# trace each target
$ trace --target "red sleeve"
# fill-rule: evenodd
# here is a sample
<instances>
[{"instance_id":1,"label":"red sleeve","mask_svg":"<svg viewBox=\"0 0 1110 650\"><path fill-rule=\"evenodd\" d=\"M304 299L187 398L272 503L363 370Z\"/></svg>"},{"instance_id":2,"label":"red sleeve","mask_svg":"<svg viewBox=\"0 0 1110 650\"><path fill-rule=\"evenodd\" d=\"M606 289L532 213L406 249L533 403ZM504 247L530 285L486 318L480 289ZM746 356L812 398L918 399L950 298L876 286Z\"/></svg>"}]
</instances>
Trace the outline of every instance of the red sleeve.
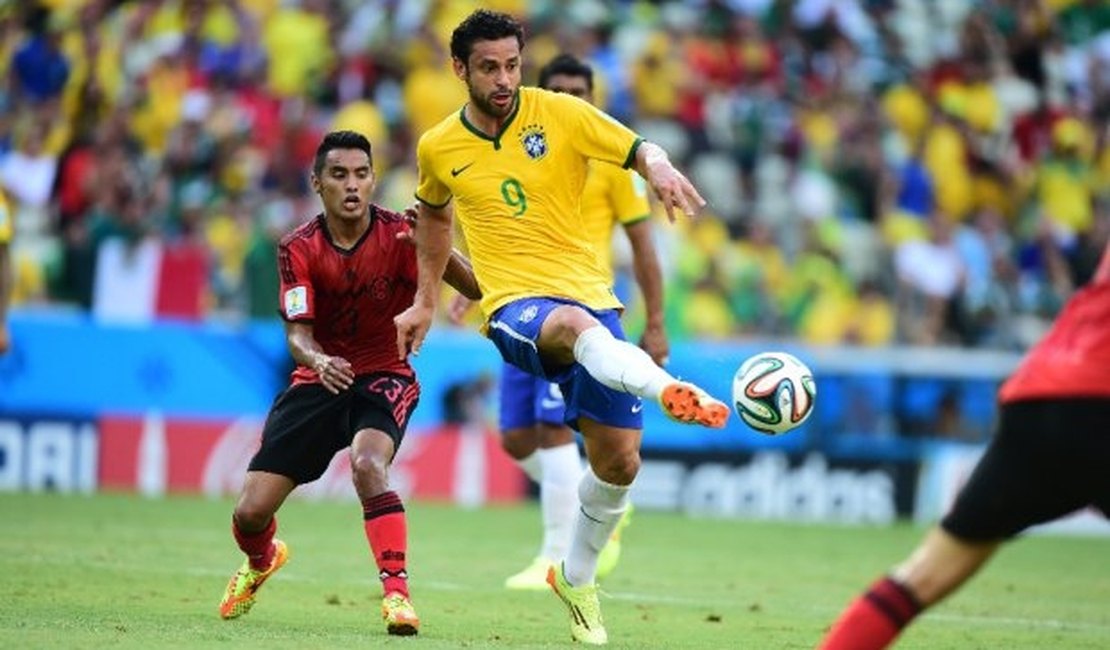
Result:
<instances>
[{"instance_id":1,"label":"red sleeve","mask_svg":"<svg viewBox=\"0 0 1110 650\"><path fill-rule=\"evenodd\" d=\"M309 272L308 256L304 248L304 240L294 240L279 244L278 257L280 284L279 306L282 317L288 321L310 321L314 319L315 300Z\"/></svg>"}]
</instances>

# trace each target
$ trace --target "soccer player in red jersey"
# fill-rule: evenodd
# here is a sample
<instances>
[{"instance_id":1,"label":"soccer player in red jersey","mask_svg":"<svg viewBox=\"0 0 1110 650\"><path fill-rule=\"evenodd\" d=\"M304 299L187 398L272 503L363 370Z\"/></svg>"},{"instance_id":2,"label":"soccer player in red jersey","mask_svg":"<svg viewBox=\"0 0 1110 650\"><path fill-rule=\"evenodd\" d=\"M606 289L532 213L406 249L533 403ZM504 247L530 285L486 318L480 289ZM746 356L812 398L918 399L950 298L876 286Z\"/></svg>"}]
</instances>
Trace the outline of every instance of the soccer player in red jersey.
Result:
<instances>
[{"instance_id":1,"label":"soccer player in red jersey","mask_svg":"<svg viewBox=\"0 0 1110 650\"><path fill-rule=\"evenodd\" d=\"M337 452L349 447L354 487L362 503L365 533L383 585L383 614L389 634L416 635L420 623L409 598L406 567L407 525L401 497L389 489L388 471L420 393L412 366L396 355L394 317L413 303L418 268L406 216L369 203L374 183L370 142L358 132L342 131L327 134L317 149L311 182L322 203L323 212L285 236L279 244L280 301L288 348L297 365L288 388L275 400L263 429L260 449L252 459L231 521L234 538L247 558L231 580L218 610L225 620L248 613L262 584L288 560L288 547L275 537L277 510L296 486L319 479ZM466 259L453 252L443 279L467 296L478 299L482 296Z\"/></svg>"},{"instance_id":2,"label":"soccer player in red jersey","mask_svg":"<svg viewBox=\"0 0 1110 650\"><path fill-rule=\"evenodd\" d=\"M853 601L836 621L818 648L825 650L873 650L887 647L917 615L963 585L1005 542L1033 525L1047 522L1092 505L1110 516L1110 339L1110 243L1091 282L1074 294L1049 332L1029 353L999 391L1000 417L995 436L949 512L906 560Z\"/></svg>"}]
</instances>

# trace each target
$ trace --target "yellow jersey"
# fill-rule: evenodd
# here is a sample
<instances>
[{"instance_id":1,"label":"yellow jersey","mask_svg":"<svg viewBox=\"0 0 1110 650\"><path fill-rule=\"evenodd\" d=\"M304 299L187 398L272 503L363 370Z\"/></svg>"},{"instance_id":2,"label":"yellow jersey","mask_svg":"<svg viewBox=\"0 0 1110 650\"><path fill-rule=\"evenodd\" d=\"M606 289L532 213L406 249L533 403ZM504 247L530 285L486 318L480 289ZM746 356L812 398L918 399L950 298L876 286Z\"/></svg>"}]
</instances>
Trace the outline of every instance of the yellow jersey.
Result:
<instances>
[{"instance_id":1,"label":"yellow jersey","mask_svg":"<svg viewBox=\"0 0 1110 650\"><path fill-rule=\"evenodd\" d=\"M3 191L0 191L0 244L6 244L11 241L13 234L13 221L14 217L9 204Z\"/></svg>"},{"instance_id":2,"label":"yellow jersey","mask_svg":"<svg viewBox=\"0 0 1110 650\"><path fill-rule=\"evenodd\" d=\"M587 235L595 248L599 261L611 284L613 280L612 255L612 231L618 225L627 226L651 217L651 209L648 199L646 182L636 173L614 165L591 160L581 201L581 211Z\"/></svg>"},{"instance_id":3,"label":"yellow jersey","mask_svg":"<svg viewBox=\"0 0 1110 650\"><path fill-rule=\"evenodd\" d=\"M520 298L538 296L569 298L596 310L623 307L611 290L610 280L587 233L580 206L590 159L629 167L642 140L635 133L590 104L573 96L532 88L520 88L515 106L496 138L485 135L467 121L464 110L446 118L421 136L417 148L419 174L416 198L431 207L443 207L455 198L455 211L482 294L481 309L487 318L503 305Z\"/></svg>"}]
</instances>

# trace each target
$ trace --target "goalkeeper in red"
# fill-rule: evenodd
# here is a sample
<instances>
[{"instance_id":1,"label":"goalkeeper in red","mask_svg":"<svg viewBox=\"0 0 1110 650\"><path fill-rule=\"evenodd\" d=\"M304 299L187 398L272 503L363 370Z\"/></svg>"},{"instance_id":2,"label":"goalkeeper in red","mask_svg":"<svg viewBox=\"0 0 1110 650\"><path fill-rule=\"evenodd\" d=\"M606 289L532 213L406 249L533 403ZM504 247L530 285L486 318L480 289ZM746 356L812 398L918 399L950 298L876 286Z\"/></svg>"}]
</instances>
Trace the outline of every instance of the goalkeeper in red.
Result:
<instances>
[{"instance_id":1,"label":"goalkeeper in red","mask_svg":"<svg viewBox=\"0 0 1110 650\"><path fill-rule=\"evenodd\" d=\"M374 185L370 142L351 130L328 133L317 148L311 182L323 205L323 212L286 235L279 244L280 305L290 354L296 363L290 387L276 398L263 428L260 448L251 461L232 519L232 535L247 558L228 584L218 611L223 619L237 618L252 609L259 588L289 559L288 545L275 537L277 511L295 487L319 479L338 451L349 449L353 485L362 505L363 528L383 587L382 615L389 635L416 635L420 623L409 596L407 565L407 519L401 497L389 488L388 471L421 392L411 365L396 356L393 317L413 301L418 270L405 216L373 205L369 201ZM470 298L480 298L476 281L465 259L454 254L443 270L449 283Z\"/></svg>"},{"instance_id":2,"label":"goalkeeper in red","mask_svg":"<svg viewBox=\"0 0 1110 650\"><path fill-rule=\"evenodd\" d=\"M671 165L665 153L580 98L521 86L523 30L509 15L478 9L455 29L450 43L455 74L468 85L469 103L421 136L417 149L419 216L415 232L420 278L413 306L396 318L399 357L418 352L435 314L443 270L451 249L453 211L457 214L482 294L483 329L506 361L535 376L558 383L565 400L565 421L582 433L589 465L578 487L580 505L570 547L562 564L549 568L547 581L570 610L572 638L590 644L607 643L595 583L598 555L628 507L628 490L640 467L643 398L659 403L668 416L681 422L723 428L731 409L694 385L676 380L637 346L626 341L619 320L621 308L584 225L579 202L591 160L637 169L672 216L676 208L690 216L705 203L687 179Z\"/></svg>"},{"instance_id":3,"label":"goalkeeper in red","mask_svg":"<svg viewBox=\"0 0 1110 650\"><path fill-rule=\"evenodd\" d=\"M818 648L825 650L875 650L888 647L915 617L963 585L1008 540L1031 527L1091 506L1110 515L1110 373L1110 243L1092 280L1071 298L1044 339L1033 347L999 392L1000 414L996 434L951 509L908 558L851 603L834 624Z\"/></svg>"}]
</instances>

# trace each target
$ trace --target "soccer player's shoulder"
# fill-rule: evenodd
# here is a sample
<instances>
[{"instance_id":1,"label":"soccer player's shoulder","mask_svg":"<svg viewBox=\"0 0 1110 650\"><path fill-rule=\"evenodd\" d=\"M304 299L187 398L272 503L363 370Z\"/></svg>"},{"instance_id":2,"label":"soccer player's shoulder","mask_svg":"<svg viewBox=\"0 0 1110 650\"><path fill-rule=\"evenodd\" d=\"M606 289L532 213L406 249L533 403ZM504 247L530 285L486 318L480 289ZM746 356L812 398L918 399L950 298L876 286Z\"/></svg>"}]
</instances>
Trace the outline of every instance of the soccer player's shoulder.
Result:
<instances>
[{"instance_id":1,"label":"soccer player's shoulder","mask_svg":"<svg viewBox=\"0 0 1110 650\"><path fill-rule=\"evenodd\" d=\"M536 87L522 87L520 91L521 101L525 103L534 103L543 108L558 113L562 111L579 109L589 106L588 102L567 93L556 92Z\"/></svg>"},{"instance_id":2,"label":"soccer player's shoulder","mask_svg":"<svg viewBox=\"0 0 1110 650\"><path fill-rule=\"evenodd\" d=\"M374 204L373 209L374 221L387 230L392 231L399 231L406 229L406 219L404 214Z\"/></svg>"},{"instance_id":3,"label":"soccer player's shoulder","mask_svg":"<svg viewBox=\"0 0 1110 650\"><path fill-rule=\"evenodd\" d=\"M287 248L299 242L306 242L317 236L322 226L322 219L319 214L301 224L284 235L279 242L279 246Z\"/></svg>"},{"instance_id":4,"label":"soccer player's shoulder","mask_svg":"<svg viewBox=\"0 0 1110 650\"><path fill-rule=\"evenodd\" d=\"M418 140L418 147L422 147L435 142L440 141L451 134L462 124L460 118L459 111L453 111L437 123L422 134Z\"/></svg>"}]
</instances>

